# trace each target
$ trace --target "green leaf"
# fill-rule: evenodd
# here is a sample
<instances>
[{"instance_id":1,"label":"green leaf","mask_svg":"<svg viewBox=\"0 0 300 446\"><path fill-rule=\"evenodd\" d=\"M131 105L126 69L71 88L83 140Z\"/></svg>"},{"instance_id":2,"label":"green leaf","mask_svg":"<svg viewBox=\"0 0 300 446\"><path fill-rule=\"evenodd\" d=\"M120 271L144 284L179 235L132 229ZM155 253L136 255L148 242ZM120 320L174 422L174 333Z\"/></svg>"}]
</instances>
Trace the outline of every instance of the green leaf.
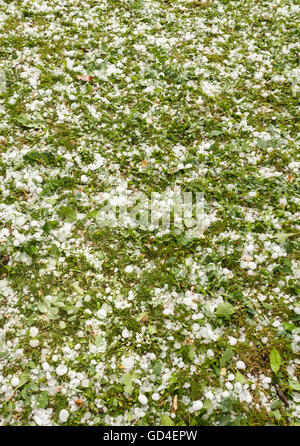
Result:
<instances>
[{"instance_id":1,"label":"green leaf","mask_svg":"<svg viewBox=\"0 0 300 446\"><path fill-rule=\"evenodd\" d=\"M235 375L235 380L238 382L242 383L246 383L247 381L246 379L241 372L237 371Z\"/></svg>"},{"instance_id":2,"label":"green leaf","mask_svg":"<svg viewBox=\"0 0 300 446\"><path fill-rule=\"evenodd\" d=\"M133 379L133 375L129 373L128 373L124 376L123 381L124 387L124 391L129 394L132 394L133 390L133 382L132 384Z\"/></svg>"},{"instance_id":3,"label":"green leaf","mask_svg":"<svg viewBox=\"0 0 300 446\"><path fill-rule=\"evenodd\" d=\"M231 348L227 348L223 354L220 360L220 368L223 368L226 364L230 362L232 357L234 353L234 352Z\"/></svg>"},{"instance_id":4,"label":"green leaf","mask_svg":"<svg viewBox=\"0 0 300 446\"><path fill-rule=\"evenodd\" d=\"M62 206L59 210L59 215L63 218L65 218L67 222L72 222L76 220L77 218L77 214L76 210L75 210L69 206Z\"/></svg>"},{"instance_id":5,"label":"green leaf","mask_svg":"<svg viewBox=\"0 0 300 446\"><path fill-rule=\"evenodd\" d=\"M283 326L284 330L289 331L291 332L297 328L296 326L288 322L284 322L286 323L283 323Z\"/></svg>"},{"instance_id":6,"label":"green leaf","mask_svg":"<svg viewBox=\"0 0 300 446\"><path fill-rule=\"evenodd\" d=\"M38 407L43 409L47 407L49 402L49 395L47 391L43 391L38 397Z\"/></svg>"},{"instance_id":7,"label":"green leaf","mask_svg":"<svg viewBox=\"0 0 300 446\"><path fill-rule=\"evenodd\" d=\"M298 381L289 380L289 385L293 390L300 391L300 383L296 382Z\"/></svg>"},{"instance_id":8,"label":"green leaf","mask_svg":"<svg viewBox=\"0 0 300 446\"><path fill-rule=\"evenodd\" d=\"M157 333L157 331L155 327L151 325L150 324L147 328L150 335L152 335L156 333Z\"/></svg>"},{"instance_id":9,"label":"green leaf","mask_svg":"<svg viewBox=\"0 0 300 446\"><path fill-rule=\"evenodd\" d=\"M218 317L226 319L230 319L230 318L236 311L234 307L228 302L226 303L219 304L217 308L215 313L217 317Z\"/></svg>"},{"instance_id":10,"label":"green leaf","mask_svg":"<svg viewBox=\"0 0 300 446\"><path fill-rule=\"evenodd\" d=\"M285 243L286 239L294 235L297 235L298 233L299 232L290 233L286 233L280 232L282 233L277 233L276 236L275 236L279 244L280 243Z\"/></svg>"},{"instance_id":11,"label":"green leaf","mask_svg":"<svg viewBox=\"0 0 300 446\"><path fill-rule=\"evenodd\" d=\"M21 387L25 384L26 384L29 378L29 375L25 372L21 374L19 378L19 383L17 387L15 388L19 388Z\"/></svg>"},{"instance_id":12,"label":"green leaf","mask_svg":"<svg viewBox=\"0 0 300 446\"><path fill-rule=\"evenodd\" d=\"M161 422L162 426L174 426L174 422L173 421L168 415L164 414L161 417Z\"/></svg>"},{"instance_id":13,"label":"green leaf","mask_svg":"<svg viewBox=\"0 0 300 446\"><path fill-rule=\"evenodd\" d=\"M272 370L276 375L280 367L281 363L281 357L279 352L274 348L273 349L270 355L270 365Z\"/></svg>"},{"instance_id":14,"label":"green leaf","mask_svg":"<svg viewBox=\"0 0 300 446\"><path fill-rule=\"evenodd\" d=\"M196 350L195 346L191 345L189 346L188 347L188 357L192 363L194 361Z\"/></svg>"},{"instance_id":15,"label":"green leaf","mask_svg":"<svg viewBox=\"0 0 300 446\"><path fill-rule=\"evenodd\" d=\"M153 371L155 375L158 376L161 374L163 367L163 362L159 360L155 363Z\"/></svg>"},{"instance_id":16,"label":"green leaf","mask_svg":"<svg viewBox=\"0 0 300 446\"><path fill-rule=\"evenodd\" d=\"M96 337L95 342L96 347L100 347L102 345L103 341L103 336L100 334Z\"/></svg>"},{"instance_id":17,"label":"green leaf","mask_svg":"<svg viewBox=\"0 0 300 446\"><path fill-rule=\"evenodd\" d=\"M94 218L94 220L97 216L99 211L95 209L93 210L88 214L88 218Z\"/></svg>"},{"instance_id":18,"label":"green leaf","mask_svg":"<svg viewBox=\"0 0 300 446\"><path fill-rule=\"evenodd\" d=\"M222 130L214 129L216 130L212 130L209 135L210 137L217 136L218 136L224 133L223 132Z\"/></svg>"},{"instance_id":19,"label":"green leaf","mask_svg":"<svg viewBox=\"0 0 300 446\"><path fill-rule=\"evenodd\" d=\"M37 305L38 308L41 313L46 313L48 310L49 309L45 303L39 302Z\"/></svg>"},{"instance_id":20,"label":"green leaf","mask_svg":"<svg viewBox=\"0 0 300 446\"><path fill-rule=\"evenodd\" d=\"M279 410L278 409L272 412L272 413L278 422L279 421L280 421L282 417L281 418L281 414Z\"/></svg>"},{"instance_id":21,"label":"green leaf","mask_svg":"<svg viewBox=\"0 0 300 446\"><path fill-rule=\"evenodd\" d=\"M80 295L83 294L83 290L80 287L77 282L73 282L75 283L72 283L72 287L76 293Z\"/></svg>"},{"instance_id":22,"label":"green leaf","mask_svg":"<svg viewBox=\"0 0 300 446\"><path fill-rule=\"evenodd\" d=\"M16 121L20 124L25 127L32 128L37 128L40 126L38 125L30 118L30 116L25 113L21 113L16 119Z\"/></svg>"},{"instance_id":23,"label":"green leaf","mask_svg":"<svg viewBox=\"0 0 300 446\"><path fill-rule=\"evenodd\" d=\"M203 409L208 410L212 407L212 404L210 399L206 399L203 404Z\"/></svg>"}]
</instances>

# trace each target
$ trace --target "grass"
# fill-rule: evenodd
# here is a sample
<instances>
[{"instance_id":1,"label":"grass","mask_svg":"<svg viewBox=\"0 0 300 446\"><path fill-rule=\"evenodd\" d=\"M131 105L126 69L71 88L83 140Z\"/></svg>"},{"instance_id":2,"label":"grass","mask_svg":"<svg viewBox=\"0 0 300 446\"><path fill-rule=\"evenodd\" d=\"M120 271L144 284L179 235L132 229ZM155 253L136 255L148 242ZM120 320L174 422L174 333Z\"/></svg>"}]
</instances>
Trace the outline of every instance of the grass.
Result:
<instances>
[{"instance_id":1,"label":"grass","mask_svg":"<svg viewBox=\"0 0 300 446\"><path fill-rule=\"evenodd\" d=\"M239 1L104 1L26 2L16 0L0 2L0 69L5 77L5 88L0 88L0 197L0 425L162 425L299 425L299 202L299 128L297 122L299 99L296 80L299 60L297 52L299 8L295 2ZM175 228L101 227L97 218L106 198L110 201L119 190L140 191L149 199L154 191L171 198L173 191L203 193L208 221L201 237L196 238ZM281 356L278 371L269 358L274 348ZM279 398L275 385L282 391L289 405ZM63 421L61 410L68 410L68 421Z\"/></svg>"}]
</instances>

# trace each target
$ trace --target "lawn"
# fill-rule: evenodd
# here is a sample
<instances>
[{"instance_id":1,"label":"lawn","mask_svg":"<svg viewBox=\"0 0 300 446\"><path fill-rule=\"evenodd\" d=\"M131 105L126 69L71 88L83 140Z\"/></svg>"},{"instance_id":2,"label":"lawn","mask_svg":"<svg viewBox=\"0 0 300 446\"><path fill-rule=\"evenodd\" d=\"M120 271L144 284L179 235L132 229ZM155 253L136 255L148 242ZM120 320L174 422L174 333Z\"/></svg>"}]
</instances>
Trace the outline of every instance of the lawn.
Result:
<instances>
[{"instance_id":1,"label":"lawn","mask_svg":"<svg viewBox=\"0 0 300 446\"><path fill-rule=\"evenodd\" d=\"M192 426L211 425L300 425L300 303L299 95L300 87L299 3L294 0L173 0L0 0L0 425ZM195 234L186 220L178 226L171 206L169 223L163 224L163 211L168 212L173 197L193 196L189 217L195 217L195 205L201 204L203 223ZM149 204L153 196L163 197L156 225L138 204ZM114 219L109 205L117 212Z\"/></svg>"}]
</instances>

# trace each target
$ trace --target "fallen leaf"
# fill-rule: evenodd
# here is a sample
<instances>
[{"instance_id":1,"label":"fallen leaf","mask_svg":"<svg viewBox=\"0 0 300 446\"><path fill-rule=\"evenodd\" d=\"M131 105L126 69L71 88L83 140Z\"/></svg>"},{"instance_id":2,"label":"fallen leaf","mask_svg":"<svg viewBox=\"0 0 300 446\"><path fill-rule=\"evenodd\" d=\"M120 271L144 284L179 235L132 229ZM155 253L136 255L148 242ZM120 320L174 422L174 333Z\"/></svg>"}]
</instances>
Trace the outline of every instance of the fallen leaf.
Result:
<instances>
[{"instance_id":1,"label":"fallen leaf","mask_svg":"<svg viewBox=\"0 0 300 446\"><path fill-rule=\"evenodd\" d=\"M82 407L83 403L83 400L79 399L77 399L76 401L75 399L75 404L80 407Z\"/></svg>"},{"instance_id":2,"label":"fallen leaf","mask_svg":"<svg viewBox=\"0 0 300 446\"><path fill-rule=\"evenodd\" d=\"M171 412L172 413L176 413L176 412L178 408L178 399L176 394L173 399L172 407Z\"/></svg>"},{"instance_id":3,"label":"fallen leaf","mask_svg":"<svg viewBox=\"0 0 300 446\"><path fill-rule=\"evenodd\" d=\"M76 75L77 80L80 80L84 82L93 82L91 81L95 78L91 76L88 76Z\"/></svg>"},{"instance_id":4,"label":"fallen leaf","mask_svg":"<svg viewBox=\"0 0 300 446\"><path fill-rule=\"evenodd\" d=\"M9 261L9 256L7 255L3 255L2 259L2 263L3 265L7 265Z\"/></svg>"},{"instance_id":5,"label":"fallen leaf","mask_svg":"<svg viewBox=\"0 0 300 446\"><path fill-rule=\"evenodd\" d=\"M288 407L289 405L289 403L287 399L278 387L279 386L275 385L275 389L277 394L279 398L285 405L286 406Z\"/></svg>"}]
</instances>

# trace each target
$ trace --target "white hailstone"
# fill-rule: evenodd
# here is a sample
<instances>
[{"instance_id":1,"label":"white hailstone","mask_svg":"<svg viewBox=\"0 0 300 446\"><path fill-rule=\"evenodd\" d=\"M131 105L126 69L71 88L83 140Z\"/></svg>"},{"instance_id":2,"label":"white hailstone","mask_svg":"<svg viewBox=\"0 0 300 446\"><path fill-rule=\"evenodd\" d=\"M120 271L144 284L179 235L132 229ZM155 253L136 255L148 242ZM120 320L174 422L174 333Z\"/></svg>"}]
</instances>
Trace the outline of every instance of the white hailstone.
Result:
<instances>
[{"instance_id":1,"label":"white hailstone","mask_svg":"<svg viewBox=\"0 0 300 446\"><path fill-rule=\"evenodd\" d=\"M298 315L300 315L300 307L295 306L294 308L294 312Z\"/></svg>"},{"instance_id":2,"label":"white hailstone","mask_svg":"<svg viewBox=\"0 0 300 446\"><path fill-rule=\"evenodd\" d=\"M56 368L56 372L58 376L62 376L67 373L68 369L65 365L60 365Z\"/></svg>"},{"instance_id":3,"label":"white hailstone","mask_svg":"<svg viewBox=\"0 0 300 446\"><path fill-rule=\"evenodd\" d=\"M49 371L50 367L48 363L48 361L47 363L46 361L42 363L42 366L43 370L48 371Z\"/></svg>"},{"instance_id":4,"label":"white hailstone","mask_svg":"<svg viewBox=\"0 0 300 446\"><path fill-rule=\"evenodd\" d=\"M59 323L59 327L62 329L63 329L67 326L66 325L64 321L60 321Z\"/></svg>"},{"instance_id":5,"label":"white hailstone","mask_svg":"<svg viewBox=\"0 0 300 446\"><path fill-rule=\"evenodd\" d=\"M39 332L38 328L34 327L31 327L29 331L29 333L31 337L35 337L37 336Z\"/></svg>"},{"instance_id":6,"label":"white hailstone","mask_svg":"<svg viewBox=\"0 0 300 446\"><path fill-rule=\"evenodd\" d=\"M233 190L235 186L233 184L229 184L226 186L227 190L232 191Z\"/></svg>"},{"instance_id":7,"label":"white hailstone","mask_svg":"<svg viewBox=\"0 0 300 446\"><path fill-rule=\"evenodd\" d=\"M107 317L107 313L104 309L100 309L97 313L97 317L100 319L105 319Z\"/></svg>"},{"instance_id":8,"label":"white hailstone","mask_svg":"<svg viewBox=\"0 0 300 446\"><path fill-rule=\"evenodd\" d=\"M214 352L210 349L208 349L206 354L207 354L208 357L213 357L214 356Z\"/></svg>"},{"instance_id":9,"label":"white hailstone","mask_svg":"<svg viewBox=\"0 0 300 446\"><path fill-rule=\"evenodd\" d=\"M242 391L242 384L239 382L238 382L234 384L234 389L238 392Z\"/></svg>"},{"instance_id":10,"label":"white hailstone","mask_svg":"<svg viewBox=\"0 0 300 446\"><path fill-rule=\"evenodd\" d=\"M275 328L279 327L281 323L279 322L281 321L275 320L272 324L273 327Z\"/></svg>"},{"instance_id":11,"label":"white hailstone","mask_svg":"<svg viewBox=\"0 0 300 446\"><path fill-rule=\"evenodd\" d=\"M198 400L196 401L194 401L192 406L192 410L195 412L196 411L198 411L202 409L203 405L202 401Z\"/></svg>"},{"instance_id":12,"label":"white hailstone","mask_svg":"<svg viewBox=\"0 0 300 446\"><path fill-rule=\"evenodd\" d=\"M245 363L242 361L237 361L236 365L237 369L245 369L246 367Z\"/></svg>"},{"instance_id":13,"label":"white hailstone","mask_svg":"<svg viewBox=\"0 0 300 446\"><path fill-rule=\"evenodd\" d=\"M127 265L124 271L127 273L132 273L133 271L133 266L132 265L128 265L128 267Z\"/></svg>"},{"instance_id":14,"label":"white hailstone","mask_svg":"<svg viewBox=\"0 0 300 446\"><path fill-rule=\"evenodd\" d=\"M139 401L142 405L146 405L148 401L147 397L144 395L140 394L138 398Z\"/></svg>"},{"instance_id":15,"label":"white hailstone","mask_svg":"<svg viewBox=\"0 0 300 446\"><path fill-rule=\"evenodd\" d=\"M18 377L13 377L11 381L11 385L14 387L18 386L20 381Z\"/></svg>"},{"instance_id":16,"label":"white hailstone","mask_svg":"<svg viewBox=\"0 0 300 446\"><path fill-rule=\"evenodd\" d=\"M33 348L37 347L39 344L39 340L35 339L34 340L30 340L29 345Z\"/></svg>"},{"instance_id":17,"label":"white hailstone","mask_svg":"<svg viewBox=\"0 0 300 446\"><path fill-rule=\"evenodd\" d=\"M82 175L81 178L81 182L85 183L88 182L88 177L86 175Z\"/></svg>"},{"instance_id":18,"label":"white hailstone","mask_svg":"<svg viewBox=\"0 0 300 446\"><path fill-rule=\"evenodd\" d=\"M158 401L160 397L160 395L159 394L155 392L155 393L152 394L152 397L153 401Z\"/></svg>"},{"instance_id":19,"label":"white hailstone","mask_svg":"<svg viewBox=\"0 0 300 446\"><path fill-rule=\"evenodd\" d=\"M134 356L132 355L128 357L127 357L122 360L122 364L126 372L130 371L134 366L135 362Z\"/></svg>"},{"instance_id":20,"label":"white hailstone","mask_svg":"<svg viewBox=\"0 0 300 446\"><path fill-rule=\"evenodd\" d=\"M251 270L255 270L257 266L258 265L254 262L249 262L248 266Z\"/></svg>"},{"instance_id":21,"label":"white hailstone","mask_svg":"<svg viewBox=\"0 0 300 446\"><path fill-rule=\"evenodd\" d=\"M127 328L124 328L122 332L122 337L124 338L128 338L130 337L130 333Z\"/></svg>"},{"instance_id":22,"label":"white hailstone","mask_svg":"<svg viewBox=\"0 0 300 446\"><path fill-rule=\"evenodd\" d=\"M232 337L229 337L229 343L232 347L233 346L237 344L237 342L236 338Z\"/></svg>"},{"instance_id":23,"label":"white hailstone","mask_svg":"<svg viewBox=\"0 0 300 446\"><path fill-rule=\"evenodd\" d=\"M234 374L230 373L228 376L228 380L231 381L233 381L235 378Z\"/></svg>"},{"instance_id":24,"label":"white hailstone","mask_svg":"<svg viewBox=\"0 0 300 446\"><path fill-rule=\"evenodd\" d=\"M65 423L68 419L69 415L69 413L66 409L62 409L59 414L59 420L61 423Z\"/></svg>"}]
</instances>

